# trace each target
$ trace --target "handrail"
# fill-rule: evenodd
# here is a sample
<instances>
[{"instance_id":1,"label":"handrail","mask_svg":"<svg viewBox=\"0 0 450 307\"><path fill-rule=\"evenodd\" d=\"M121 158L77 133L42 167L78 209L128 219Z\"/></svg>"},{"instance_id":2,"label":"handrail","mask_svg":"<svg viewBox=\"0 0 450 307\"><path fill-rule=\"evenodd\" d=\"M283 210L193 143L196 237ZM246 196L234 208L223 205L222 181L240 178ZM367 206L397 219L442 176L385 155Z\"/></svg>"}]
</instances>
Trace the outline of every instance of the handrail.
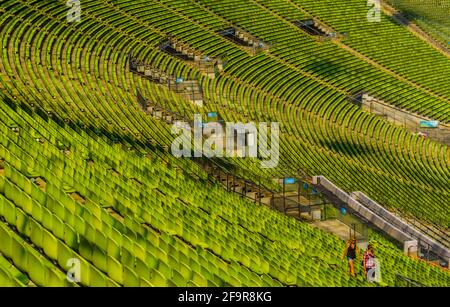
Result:
<instances>
[{"instance_id":1,"label":"handrail","mask_svg":"<svg viewBox=\"0 0 450 307\"><path fill-rule=\"evenodd\" d=\"M418 282L417 281L410 278L404 276L400 274L396 273L395 276L395 284L397 287L402 285L399 285L399 282L402 281L407 283L406 287L427 287L423 284Z\"/></svg>"},{"instance_id":2,"label":"handrail","mask_svg":"<svg viewBox=\"0 0 450 307\"><path fill-rule=\"evenodd\" d=\"M313 176L313 184L315 184L320 188L325 190L324 194L325 193L330 193L334 195L338 200L334 202L340 202L344 203L349 206L356 216L360 218L362 221L366 221L384 232L396 240L406 245L413 240L411 237L403 231L382 218L361 204L350 195L341 189L332 182L323 176Z\"/></svg>"},{"instance_id":3,"label":"handrail","mask_svg":"<svg viewBox=\"0 0 450 307\"><path fill-rule=\"evenodd\" d=\"M417 240L423 245L425 245L430 248L434 253L443 258L447 260L450 259L450 251L436 240L431 238L408 223L401 220L396 216L390 212L361 192L353 192L351 195L357 199L367 208L390 223Z\"/></svg>"},{"instance_id":4,"label":"handrail","mask_svg":"<svg viewBox=\"0 0 450 307\"><path fill-rule=\"evenodd\" d=\"M397 217L361 192L354 192L349 194L342 190L324 176L315 176L313 179L315 184L322 187L330 193L336 196L342 202L347 204L356 212L358 216L362 216L367 222L372 224L396 240L404 243L404 252L407 253L411 245L421 246L425 246L437 256L450 264L450 251L445 247L434 240L401 220Z\"/></svg>"},{"instance_id":5,"label":"handrail","mask_svg":"<svg viewBox=\"0 0 450 307\"><path fill-rule=\"evenodd\" d=\"M437 226L433 224L435 227L431 228L425 223L415 217L400 212L396 210L393 214L395 215L401 220L405 223L406 223L415 228L419 231L423 231L423 229L424 228L426 228L426 234L432 236L432 238L448 248L449 246L450 248L450 238L448 238L448 234L446 233ZM422 228L415 225L418 224L423 227ZM434 236L430 235L430 233L436 235Z\"/></svg>"}]
</instances>

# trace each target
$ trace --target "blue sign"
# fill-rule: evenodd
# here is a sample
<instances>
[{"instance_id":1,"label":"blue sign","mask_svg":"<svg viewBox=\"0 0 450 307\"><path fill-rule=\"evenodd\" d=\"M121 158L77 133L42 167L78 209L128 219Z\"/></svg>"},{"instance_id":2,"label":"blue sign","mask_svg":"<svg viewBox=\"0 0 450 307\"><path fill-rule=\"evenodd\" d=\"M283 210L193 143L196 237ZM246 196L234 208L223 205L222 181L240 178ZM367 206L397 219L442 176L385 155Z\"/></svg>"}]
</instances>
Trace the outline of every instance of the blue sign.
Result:
<instances>
[{"instance_id":1,"label":"blue sign","mask_svg":"<svg viewBox=\"0 0 450 307\"><path fill-rule=\"evenodd\" d=\"M210 118L214 118L217 117L217 113L215 112L208 112L207 116Z\"/></svg>"},{"instance_id":2,"label":"blue sign","mask_svg":"<svg viewBox=\"0 0 450 307\"><path fill-rule=\"evenodd\" d=\"M344 207L342 207L341 206L340 211L342 215L346 215L347 211L348 210Z\"/></svg>"},{"instance_id":3,"label":"blue sign","mask_svg":"<svg viewBox=\"0 0 450 307\"><path fill-rule=\"evenodd\" d=\"M183 78L176 78L176 83L182 83L184 81Z\"/></svg>"},{"instance_id":4,"label":"blue sign","mask_svg":"<svg viewBox=\"0 0 450 307\"><path fill-rule=\"evenodd\" d=\"M439 124L439 121L427 121L424 120L420 121L420 127L423 128L438 128Z\"/></svg>"},{"instance_id":5,"label":"blue sign","mask_svg":"<svg viewBox=\"0 0 450 307\"><path fill-rule=\"evenodd\" d=\"M284 184L294 184L295 182L295 178L285 178L284 180Z\"/></svg>"}]
</instances>

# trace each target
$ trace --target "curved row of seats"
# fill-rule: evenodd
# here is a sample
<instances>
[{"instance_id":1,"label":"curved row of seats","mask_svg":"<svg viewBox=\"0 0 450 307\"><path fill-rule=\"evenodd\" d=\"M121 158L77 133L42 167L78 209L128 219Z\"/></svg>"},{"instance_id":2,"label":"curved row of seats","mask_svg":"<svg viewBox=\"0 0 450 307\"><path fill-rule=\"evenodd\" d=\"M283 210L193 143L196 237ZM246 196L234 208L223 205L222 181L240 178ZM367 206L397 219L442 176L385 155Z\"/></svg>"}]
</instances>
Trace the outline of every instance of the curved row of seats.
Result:
<instances>
[{"instance_id":1,"label":"curved row of seats","mask_svg":"<svg viewBox=\"0 0 450 307\"><path fill-rule=\"evenodd\" d=\"M167 269L181 266L175 258L171 264L169 254L156 249L159 254L152 254L143 259L138 252L142 243L132 248L125 245L126 240L143 240L142 235L143 228L137 221L142 220L161 232L167 227L166 231L171 233L173 237L158 238L154 231L147 234L147 244L154 244L159 242L158 246L162 248L174 240L174 235L183 236L191 245L198 245L206 249L214 237L210 238L213 233L205 234L209 224L214 221L212 217L197 226L193 229L193 225L206 218L204 210L212 210L214 206L205 207L202 211L195 209L207 200L207 187L198 195L199 199L190 200L196 205L187 207L177 198L182 197L184 201L189 201L194 181L184 183L177 188L177 193L173 188L179 175L155 158L152 162L140 161L155 168L153 173L141 167L139 172L129 170L129 174L138 177L141 185L134 196L130 185L122 181L126 178L122 174L115 184L106 184L114 179L109 174L102 175L110 165L103 166L102 158L93 155L97 153L105 152L106 148L98 148L91 152L95 167L95 176L89 177L74 173L75 169L70 168L72 154L75 164L80 156L76 143L68 143L71 150L70 154L57 162L57 156L64 157L65 153L61 153L47 140L42 144L37 141L33 146L33 138L27 139L28 126L23 121L20 125L20 138L13 132L5 132L11 139L2 141L11 151L3 149L2 154L5 158L5 177L2 177L1 192L4 193L2 214L11 225L15 225L21 234L31 238L34 244L43 249L46 257L59 260L60 254L69 243L75 254L61 256L61 268L65 258L76 257L88 265L92 263L103 272L93 281L90 277L93 273L89 267L82 267L82 271L89 271L89 277L81 276L86 285L101 285L110 279L125 285L137 285L126 281L138 281L131 272L136 269L142 278L152 272L150 264L155 262L157 256L158 271L151 274L150 284L156 285L164 272L166 280L169 276L175 285L183 285L183 279L178 274ZM33 156L37 150L45 155L33 164L33 171L46 181L45 193L39 191L30 179L22 175L10 162L21 161L20 166L27 169L27 163L33 161L26 158L25 151L15 143L22 143ZM112 204L114 211L122 216L125 222L116 221L97 205L97 200L104 208ZM34 229L17 227L19 220L15 217L19 212L27 216L27 225L37 223ZM114 160L125 161L122 167L127 168L133 165L131 158L119 153L108 156ZM84 201L73 201L66 194L73 188L83 195ZM237 225L228 229L236 238L243 239L242 228ZM54 236L44 231L47 240L41 240L32 236L38 236L40 225L48 229ZM223 246L229 246L228 255L233 248L231 244L215 244L209 248L218 253ZM232 285L248 284L244 278L230 279ZM249 243L235 243L236 254ZM18 260L5 249L2 253L19 264ZM121 196L119 188L128 190L127 196ZM150 198L145 197L152 189L152 184L155 195ZM153 181L161 179L168 182L153 185ZM225 279L229 270L220 273L220 277ZM114 258L124 266L121 276L120 268ZM217 237L224 229L220 226L215 234ZM74 241L73 235L67 235L70 230L77 233ZM220 267L228 267L224 262L214 264ZM20 160L15 160L13 152L20 155ZM212 195L210 201L217 201L217 196ZM206 260L200 257L197 261L203 264ZM215 188L216 192L225 193L221 188ZM150 252L156 248L152 247L143 248ZM277 269L271 268L272 274L278 274ZM113 243L103 242L106 236ZM104 198L112 194L109 202ZM65 182L58 183L60 176ZM248 263L243 255L242 262ZM126 264L135 265L129 269ZM138 174L142 174L145 178L139 178ZM74 185L71 189L67 181ZM116 167L120 172L125 173L122 169ZM241 221L244 227L250 227ZM184 277L186 283L190 277ZM37 199L31 204L30 199ZM295 279L288 282L297 283ZM31 147L42 147L40 150ZM120 247L120 258L117 254ZM106 267L103 262L106 256ZM82 165L76 167L83 170ZM24 113L20 118L26 117ZM139 284L146 283L141 280ZM32 198L26 194L32 194ZM260 227L260 223L254 226ZM189 220L185 223L187 216Z\"/></svg>"},{"instance_id":2,"label":"curved row of seats","mask_svg":"<svg viewBox=\"0 0 450 307\"><path fill-rule=\"evenodd\" d=\"M2 17L2 70L10 76L2 79L1 88L5 95L1 103L2 135L0 151L3 162L0 190L2 225L2 255L9 262L10 272L3 274L13 284L14 276L27 275L36 285L68 285L65 278L67 258L80 258L82 265L81 285L363 285L361 281L348 279L345 266L334 269L330 266L340 255L343 243L334 237L276 213L241 200L217 187L202 186L195 175L202 173L188 161L174 159L159 150L148 152L156 144L169 146L171 137L169 127L144 115L135 104L135 87L147 88L153 101L168 103L174 109L196 111L184 101L161 86L152 85L126 71L128 51L135 50L139 56L168 71L186 76L196 69L158 51L155 44L163 36L160 30L139 30L145 23L130 15L126 25L120 25L124 13L106 9L94 1L86 1L82 24L64 25L65 11L59 4L37 1L6 2L9 13ZM394 207L400 207L402 195L412 195L427 205L421 209L434 219L439 215L428 211L447 195L442 183L447 173L442 163L447 151L435 144L424 142L419 143L409 135L380 122L374 138L367 138L365 127L350 135L351 139L370 146L369 155L373 161L366 165L350 155L354 148L328 142L348 138L346 125L356 124L344 120L342 111L332 117L345 98L319 91L324 84L317 80L302 79L310 89L306 94L318 101L331 99L337 103L328 107L328 115L323 115L316 104L299 108L275 99L275 94L227 73L214 81L202 77L202 83L212 82L210 102L220 103L228 118L245 120L239 109L251 105L256 114L245 114L263 119L267 116L262 110L270 111L272 119L283 121L282 153L284 164L302 166L314 173L331 172L346 182L348 177L355 176L347 188L361 187L374 193L390 188L384 195L399 195L391 200ZM430 285L448 285L448 274L434 268L429 279L427 265L404 257L399 251L384 243L380 247L380 256L387 261L387 285L393 285L394 273L406 271L406 275ZM397 164L390 162L387 148L406 158ZM429 182L410 175L420 169ZM249 57L243 51L222 40L236 50L236 56ZM405 210L420 210L415 199ZM433 165L437 169L430 174L424 172ZM29 110L31 115L17 107L22 104ZM417 160L411 164L406 157L413 155ZM229 100L231 92L241 100ZM296 124L297 114L302 119L301 126ZM250 167L247 161L238 161L244 167ZM436 194L429 194L430 187L435 188ZM326 124L330 117L337 124ZM370 154L371 149L382 155ZM405 150L410 145L412 154ZM396 137L400 145L393 144ZM16 106L13 112L8 105Z\"/></svg>"},{"instance_id":3,"label":"curved row of seats","mask_svg":"<svg viewBox=\"0 0 450 307\"><path fill-rule=\"evenodd\" d=\"M448 101L450 92L446 85L450 80L450 66L447 58L416 37L405 28L395 23L392 18L381 14L381 22L367 22L368 9L366 1L354 0L343 3L338 3L329 0L320 2L308 0L289 0L308 11L312 15L317 16L337 31L348 33L349 37L345 40L346 44L413 81L421 84L441 95ZM346 14L335 14L340 11Z\"/></svg>"},{"instance_id":4,"label":"curved row of seats","mask_svg":"<svg viewBox=\"0 0 450 307\"><path fill-rule=\"evenodd\" d=\"M447 2L424 3L419 1L414 2L399 0L388 0L389 4L399 11L406 17L417 25L429 35L430 35L444 47L448 49L448 44L450 40L450 25L447 18L450 14L450 8Z\"/></svg>"},{"instance_id":5,"label":"curved row of seats","mask_svg":"<svg viewBox=\"0 0 450 307\"><path fill-rule=\"evenodd\" d=\"M1 114L5 121L0 123L2 135L0 150L3 172L0 178L0 197L2 222L0 236L3 243L0 252L6 260L18 269L24 281L27 276L35 285L69 285L66 279L67 259L76 258L81 262L81 285L100 286L110 285L143 286L211 286L230 285L234 286L329 285L367 285L360 280L349 278L345 265L336 265L344 244L338 238L266 208L249 202L225 191L217 185L199 184L195 177L201 173L195 166L180 160L164 156L165 161L155 152L148 152L143 156L127 149L109 144L102 137L95 139L83 132L74 130L67 125L63 127L34 113L29 114L17 106L15 111L8 105L2 103ZM399 272L428 285L447 285L450 275L439 268L431 268L427 264L406 257L380 237L376 236L378 256L387 264L383 271L384 285L394 285L395 273Z\"/></svg>"},{"instance_id":6,"label":"curved row of seats","mask_svg":"<svg viewBox=\"0 0 450 307\"><path fill-rule=\"evenodd\" d=\"M244 121L249 118L282 122L283 129L282 146L282 168L305 169L312 175L319 173L329 176L348 190L363 190L387 206L407 211L448 226L446 209L448 169L445 147L419 139L363 113L346 103L344 95L320 79L313 79L304 74L300 75L288 66L283 69L283 74L270 83L256 69L261 62L260 70L268 70L266 62L273 67L273 74L278 73L279 59L270 60L264 55L252 58L236 48L236 60L218 79L201 78L205 89L209 91L210 108L219 102L225 108L227 118ZM36 22L50 18L43 29L57 28L65 33L66 41L60 39L49 30L39 31L26 24L22 28L12 21L5 30L3 45L5 71L22 76L27 79L13 79L14 88L6 80L4 86L13 96L17 95L25 100L39 102L43 108L62 118L75 119L81 124L88 125L97 133L106 132L115 140L125 131L127 135L120 140L125 143L137 136L143 141L156 138L159 143L171 144L167 137L157 136L161 131L140 112L136 112L135 95L136 85L146 89L151 85L125 71L128 51L134 50L157 66L186 76L195 69L156 50L155 46L146 42L155 42L163 36L159 30L137 32L135 23L146 25L146 19L136 17L120 10L109 10L90 2L84 8L85 20L78 26L63 26L59 20L64 18L64 11L57 5L46 3L24 3L24 7L15 6L21 19L32 15ZM160 87L151 87L152 99L159 102L161 92L172 105L182 110L190 107ZM121 26L105 20L119 20L120 15L131 20L130 27ZM14 10L8 10L5 20L14 20ZM63 17L51 19L56 13L48 14L53 8ZM412 195L406 205L401 195ZM225 39L219 43L232 47ZM113 37L104 34L113 33Z\"/></svg>"},{"instance_id":7,"label":"curved row of seats","mask_svg":"<svg viewBox=\"0 0 450 307\"><path fill-rule=\"evenodd\" d=\"M254 63L250 63L252 64L245 68L241 70L244 71L253 78L258 75L256 70L252 75L251 70L252 68L250 67L255 67ZM432 207L435 202L434 200L433 200L430 204ZM248 109L246 113L245 108L242 108L242 109L247 115ZM425 174L427 169L427 168L425 166L424 171ZM437 201L437 203L442 203L442 201ZM429 182L428 180L424 180L424 182ZM441 184L442 188L446 186ZM280 77L280 80L284 78ZM340 114L344 113L342 112L338 113ZM445 178L446 174L443 179L446 180ZM412 180L416 180L418 178L416 178ZM268 61L263 62L265 63ZM377 165L376 163L373 164ZM242 61L239 62L242 63ZM233 73L233 71L230 72ZM260 87L263 88L263 86ZM237 93L236 96L238 95ZM416 177L418 176L413 176ZM260 61L262 62L264 61ZM264 68L266 68L265 66ZM240 79L242 79L241 77ZM284 79L286 79L285 77ZM394 158L393 160L395 160ZM394 161L393 163L395 163ZM275 84L275 81L274 82ZM444 172L445 174L445 171ZM439 197L438 198L439 200Z\"/></svg>"}]
</instances>

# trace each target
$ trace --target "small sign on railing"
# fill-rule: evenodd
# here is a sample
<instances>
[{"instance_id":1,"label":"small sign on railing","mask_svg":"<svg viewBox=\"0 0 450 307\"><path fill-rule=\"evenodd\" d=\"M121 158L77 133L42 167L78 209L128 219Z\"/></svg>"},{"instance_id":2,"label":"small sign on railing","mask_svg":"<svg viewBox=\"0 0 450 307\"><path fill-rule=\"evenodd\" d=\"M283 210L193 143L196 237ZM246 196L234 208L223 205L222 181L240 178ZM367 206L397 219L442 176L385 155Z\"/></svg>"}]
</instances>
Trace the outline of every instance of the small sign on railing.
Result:
<instances>
[{"instance_id":1,"label":"small sign on railing","mask_svg":"<svg viewBox=\"0 0 450 307\"><path fill-rule=\"evenodd\" d=\"M420 121L420 127L423 128L438 128L439 126L439 121L427 121L424 120Z\"/></svg>"},{"instance_id":2,"label":"small sign on railing","mask_svg":"<svg viewBox=\"0 0 450 307\"><path fill-rule=\"evenodd\" d=\"M295 178L285 178L284 180L284 184L294 184L296 182Z\"/></svg>"}]
</instances>

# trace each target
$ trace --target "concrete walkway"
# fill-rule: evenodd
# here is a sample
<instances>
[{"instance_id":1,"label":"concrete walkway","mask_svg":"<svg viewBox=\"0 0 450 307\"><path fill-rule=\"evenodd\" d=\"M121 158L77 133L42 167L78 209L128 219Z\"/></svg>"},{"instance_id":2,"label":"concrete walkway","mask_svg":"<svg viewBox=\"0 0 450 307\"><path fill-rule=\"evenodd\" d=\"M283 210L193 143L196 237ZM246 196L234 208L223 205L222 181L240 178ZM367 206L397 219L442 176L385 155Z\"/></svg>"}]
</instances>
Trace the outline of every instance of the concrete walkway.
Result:
<instances>
[{"instance_id":1,"label":"concrete walkway","mask_svg":"<svg viewBox=\"0 0 450 307\"><path fill-rule=\"evenodd\" d=\"M336 219L332 220L320 221L318 221L311 224L313 227L316 227L328 232L333 233L339 237L343 240L348 240L350 236L350 227L340 221ZM361 234L357 233L357 237L361 237Z\"/></svg>"}]
</instances>

